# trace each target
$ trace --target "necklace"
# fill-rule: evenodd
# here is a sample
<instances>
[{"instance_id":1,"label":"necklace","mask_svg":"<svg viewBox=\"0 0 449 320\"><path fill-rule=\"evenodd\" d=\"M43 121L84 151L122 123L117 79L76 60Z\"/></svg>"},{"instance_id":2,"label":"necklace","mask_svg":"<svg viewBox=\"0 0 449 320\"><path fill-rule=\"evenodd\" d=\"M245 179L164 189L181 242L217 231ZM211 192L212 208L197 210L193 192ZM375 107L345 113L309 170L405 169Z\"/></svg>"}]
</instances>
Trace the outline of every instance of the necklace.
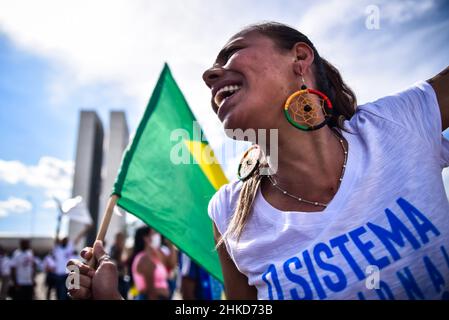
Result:
<instances>
[{"instance_id":1,"label":"necklace","mask_svg":"<svg viewBox=\"0 0 449 320\"><path fill-rule=\"evenodd\" d=\"M299 197L290 193L286 190L280 187L273 175L268 175L268 177L273 186L274 187L280 191L285 195L295 199L301 202L307 203L312 205L324 207L327 207L328 203L322 203L320 202L307 200L301 197ZM332 132L334 135L339 141L342 147L344 154L344 163L343 163L341 175L339 179L338 186L340 186L341 182L342 182L347 163L348 153L344 145L344 143L342 139L332 130Z\"/></svg>"}]
</instances>

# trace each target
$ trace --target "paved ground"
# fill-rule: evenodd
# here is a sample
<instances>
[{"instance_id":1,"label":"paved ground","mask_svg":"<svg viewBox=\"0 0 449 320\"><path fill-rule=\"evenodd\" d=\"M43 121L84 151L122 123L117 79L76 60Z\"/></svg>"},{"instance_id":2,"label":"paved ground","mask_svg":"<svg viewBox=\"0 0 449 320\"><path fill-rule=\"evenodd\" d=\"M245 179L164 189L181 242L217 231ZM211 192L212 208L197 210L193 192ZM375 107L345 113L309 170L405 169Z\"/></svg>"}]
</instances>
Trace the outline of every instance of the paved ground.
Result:
<instances>
[{"instance_id":1,"label":"paved ground","mask_svg":"<svg viewBox=\"0 0 449 320\"><path fill-rule=\"evenodd\" d=\"M45 285L45 274L43 273L39 273L36 277L35 298L35 300L46 300L46 297L47 289ZM179 290L176 290L173 297L173 300L181 300L182 298L180 293ZM56 300L56 294L54 289L51 293L50 300Z\"/></svg>"},{"instance_id":2,"label":"paved ground","mask_svg":"<svg viewBox=\"0 0 449 320\"><path fill-rule=\"evenodd\" d=\"M35 279L36 283L35 290L35 300L46 300L46 297L47 289L45 285L45 273L40 272L42 273L38 273ZM52 290L51 297L50 295L50 300L55 300L56 298L55 290Z\"/></svg>"},{"instance_id":3,"label":"paved ground","mask_svg":"<svg viewBox=\"0 0 449 320\"><path fill-rule=\"evenodd\" d=\"M34 294L35 294L34 300L46 300L47 288L45 284L45 273L41 272L37 274L35 279L36 283ZM179 290L176 290L173 297L173 300L181 300L182 298L181 294L180 294ZM50 300L56 300L56 293L53 289L50 295Z\"/></svg>"}]
</instances>

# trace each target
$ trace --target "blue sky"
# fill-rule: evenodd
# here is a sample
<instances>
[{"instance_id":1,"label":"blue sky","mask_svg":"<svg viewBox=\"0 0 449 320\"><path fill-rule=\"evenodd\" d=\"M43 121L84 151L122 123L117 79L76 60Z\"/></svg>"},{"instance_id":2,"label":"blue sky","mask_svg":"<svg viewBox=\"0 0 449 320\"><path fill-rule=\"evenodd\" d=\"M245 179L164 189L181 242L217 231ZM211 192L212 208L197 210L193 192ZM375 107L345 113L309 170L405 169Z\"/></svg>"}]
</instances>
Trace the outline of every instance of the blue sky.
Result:
<instances>
[{"instance_id":1,"label":"blue sky","mask_svg":"<svg viewBox=\"0 0 449 320\"><path fill-rule=\"evenodd\" d=\"M449 38L449 3L443 0L405 1L215 1L106 1L102 0L90 1L10 1L0 0L0 233L18 233L53 234L57 215L51 196L62 198L70 197L79 110L97 110L106 128L108 110L126 110L131 133L135 129L164 62L168 62L180 86L218 155L224 157L221 147L234 144L225 138L219 123L209 107L209 93L200 78L202 71L210 65L219 49L232 34L244 25L261 20L275 20L292 25L307 34L315 44L321 54L337 66L362 103L402 89L417 81L429 78L448 66ZM367 8L373 5L379 10L379 29L371 30L366 27ZM228 176L233 176L237 157L223 163Z\"/></svg>"},{"instance_id":2,"label":"blue sky","mask_svg":"<svg viewBox=\"0 0 449 320\"><path fill-rule=\"evenodd\" d=\"M48 100L45 90L48 75L51 71L51 66L49 62L19 48L4 33L0 33L0 115L2 123L0 130L1 137L0 144L0 158L4 161L19 161L25 165L35 165L44 154L62 159L71 159L73 155L72 147L73 143L60 143L61 138L67 141L74 140L75 133L72 121L68 121L56 113L48 112L47 106ZM55 212L51 210L41 210L39 205L44 195L41 188L30 187L23 183L11 183L3 178L0 182L0 199L6 207L3 211L3 218L0 214L0 230L9 232L30 233L34 230L44 229L48 220L55 217ZM34 214L39 214L39 219L35 219L34 228L32 220ZM68 131L68 126L73 129ZM27 201L22 203L18 200Z\"/></svg>"},{"instance_id":3,"label":"blue sky","mask_svg":"<svg viewBox=\"0 0 449 320\"><path fill-rule=\"evenodd\" d=\"M73 126L75 122L62 116L61 112L57 112L48 110L49 100L45 85L49 80L49 76L53 72L51 62L16 47L12 39L3 33L0 37L0 87L1 105L0 114L2 121L0 148L1 155L3 160L14 160L19 159L27 164L36 164L42 155L52 155L64 159L73 159L71 145L57 143L61 138L68 141L74 140L75 131ZM29 142L37 143L37 147L31 148Z\"/></svg>"}]
</instances>

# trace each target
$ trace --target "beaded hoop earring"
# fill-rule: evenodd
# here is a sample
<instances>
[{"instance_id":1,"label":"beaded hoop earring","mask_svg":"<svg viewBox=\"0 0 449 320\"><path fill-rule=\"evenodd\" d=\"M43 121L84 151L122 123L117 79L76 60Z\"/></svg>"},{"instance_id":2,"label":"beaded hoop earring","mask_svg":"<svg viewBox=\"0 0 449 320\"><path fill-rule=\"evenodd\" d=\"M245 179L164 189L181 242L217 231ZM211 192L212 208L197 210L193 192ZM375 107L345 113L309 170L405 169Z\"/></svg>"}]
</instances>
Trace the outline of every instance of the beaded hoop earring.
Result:
<instances>
[{"instance_id":1,"label":"beaded hoop earring","mask_svg":"<svg viewBox=\"0 0 449 320\"><path fill-rule=\"evenodd\" d=\"M311 131L319 129L326 125L329 121L331 117L326 111L326 108L332 110L332 105L329 98L323 93L317 90L307 88L304 81L304 78L302 77L303 84L300 89L289 96L284 106L284 115L291 124L297 128L304 131ZM321 123L315 124L316 120L320 116L320 111L324 114L325 118ZM319 99L319 104L309 97L310 94L317 96Z\"/></svg>"}]
</instances>

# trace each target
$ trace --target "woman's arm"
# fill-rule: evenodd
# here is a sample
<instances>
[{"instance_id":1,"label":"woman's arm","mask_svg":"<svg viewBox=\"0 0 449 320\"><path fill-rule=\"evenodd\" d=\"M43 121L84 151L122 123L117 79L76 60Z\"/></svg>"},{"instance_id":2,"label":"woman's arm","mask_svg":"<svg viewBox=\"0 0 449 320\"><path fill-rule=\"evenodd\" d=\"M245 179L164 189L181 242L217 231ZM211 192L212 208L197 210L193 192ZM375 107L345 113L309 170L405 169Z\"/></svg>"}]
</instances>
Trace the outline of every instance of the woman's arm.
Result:
<instances>
[{"instance_id":1,"label":"woman's arm","mask_svg":"<svg viewBox=\"0 0 449 320\"><path fill-rule=\"evenodd\" d=\"M234 300L244 299L257 300L257 289L253 286L248 285L248 278L238 270L228 253L224 244L217 249L222 268L224 278L224 282L225 292L227 299ZM214 223L214 235L216 244L221 236Z\"/></svg>"},{"instance_id":2,"label":"woman's arm","mask_svg":"<svg viewBox=\"0 0 449 320\"><path fill-rule=\"evenodd\" d=\"M177 264L177 250L173 244L168 240L167 241L167 247L170 251L169 255L165 255L161 250L159 250L161 254L160 254L162 262L163 262L167 269L171 270L175 268Z\"/></svg>"},{"instance_id":3,"label":"woman's arm","mask_svg":"<svg viewBox=\"0 0 449 320\"><path fill-rule=\"evenodd\" d=\"M433 87L436 94L441 114L442 122L442 130L448 129L449 125L449 67L448 67L432 78L426 81Z\"/></svg>"},{"instance_id":4,"label":"woman's arm","mask_svg":"<svg viewBox=\"0 0 449 320\"><path fill-rule=\"evenodd\" d=\"M145 279L146 287L147 298L150 300L156 300L157 298L154 286L154 274L155 266L154 264L149 257L145 255L140 260L137 265L137 271L143 275Z\"/></svg>"}]
</instances>

